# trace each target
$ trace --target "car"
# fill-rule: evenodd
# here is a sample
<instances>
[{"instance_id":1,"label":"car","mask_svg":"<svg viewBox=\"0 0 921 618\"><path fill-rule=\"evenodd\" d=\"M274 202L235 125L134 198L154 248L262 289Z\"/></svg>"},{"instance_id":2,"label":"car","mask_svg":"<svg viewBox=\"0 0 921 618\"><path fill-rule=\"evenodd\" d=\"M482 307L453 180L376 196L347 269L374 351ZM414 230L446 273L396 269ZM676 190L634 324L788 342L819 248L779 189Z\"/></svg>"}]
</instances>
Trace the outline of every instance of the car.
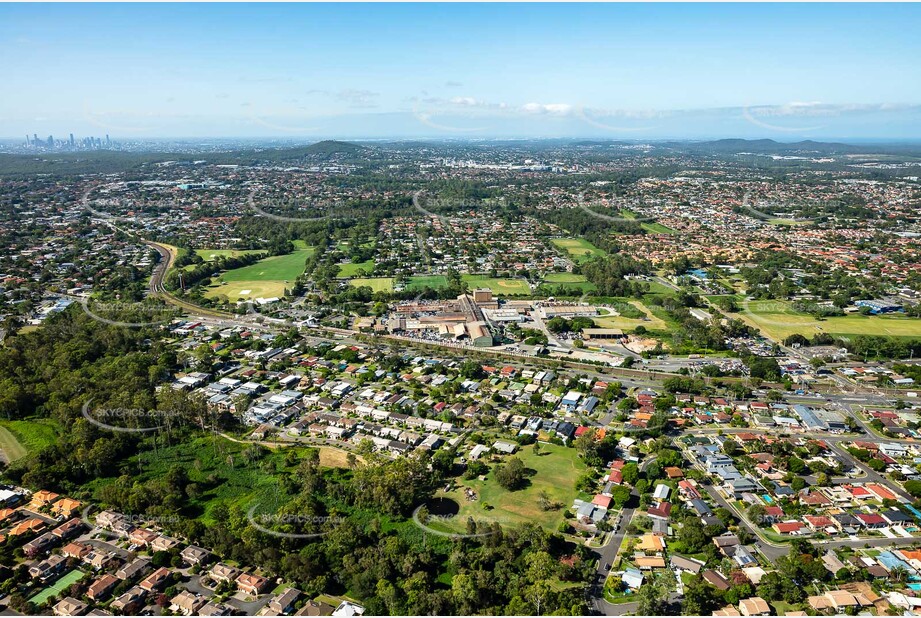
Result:
<instances>
[{"instance_id":1,"label":"car","mask_svg":"<svg viewBox=\"0 0 921 618\"><path fill-rule=\"evenodd\" d=\"M611 565L610 563L606 563L604 569L606 571L610 571L611 567Z\"/></svg>"}]
</instances>

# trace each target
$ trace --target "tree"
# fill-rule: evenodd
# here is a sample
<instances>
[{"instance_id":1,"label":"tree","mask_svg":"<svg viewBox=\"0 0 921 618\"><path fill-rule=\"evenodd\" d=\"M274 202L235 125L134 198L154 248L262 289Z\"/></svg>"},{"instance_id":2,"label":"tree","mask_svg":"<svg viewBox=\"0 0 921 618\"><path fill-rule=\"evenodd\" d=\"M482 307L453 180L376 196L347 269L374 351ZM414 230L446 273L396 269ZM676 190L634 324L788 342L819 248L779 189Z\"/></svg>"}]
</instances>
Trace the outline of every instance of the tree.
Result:
<instances>
[{"instance_id":1,"label":"tree","mask_svg":"<svg viewBox=\"0 0 921 618\"><path fill-rule=\"evenodd\" d=\"M495 470L495 477L500 486L510 491L519 489L523 486L525 479L525 468L522 460L517 457L511 457L505 464L497 466Z\"/></svg>"},{"instance_id":2,"label":"tree","mask_svg":"<svg viewBox=\"0 0 921 618\"><path fill-rule=\"evenodd\" d=\"M633 462L625 464L622 470L622 475L623 481L631 485L635 485L640 475L639 466Z\"/></svg>"},{"instance_id":3,"label":"tree","mask_svg":"<svg viewBox=\"0 0 921 618\"><path fill-rule=\"evenodd\" d=\"M525 559L527 567L526 578L530 583L526 590L526 596L535 606L537 615L541 615L543 603L552 591L551 583L557 569L557 563L550 554L544 551L535 551L528 554Z\"/></svg>"},{"instance_id":4,"label":"tree","mask_svg":"<svg viewBox=\"0 0 921 618\"><path fill-rule=\"evenodd\" d=\"M720 608L724 601L715 587L711 585L698 575L693 578L685 588L681 615L694 615L703 616L712 614L713 611Z\"/></svg>"},{"instance_id":5,"label":"tree","mask_svg":"<svg viewBox=\"0 0 921 618\"><path fill-rule=\"evenodd\" d=\"M623 508L628 502L631 496L630 490L626 487L622 486L618 486L612 490L611 495L613 504L619 508Z\"/></svg>"},{"instance_id":6,"label":"tree","mask_svg":"<svg viewBox=\"0 0 921 618\"><path fill-rule=\"evenodd\" d=\"M676 582L674 574L669 568L661 572L653 579L640 588L638 595L639 597L639 602L637 610L637 615L655 616L667 614L667 600L676 588Z\"/></svg>"},{"instance_id":7,"label":"tree","mask_svg":"<svg viewBox=\"0 0 921 618\"><path fill-rule=\"evenodd\" d=\"M756 503L750 506L747 512L748 519L757 525L763 525L766 513L765 508L763 505Z\"/></svg>"},{"instance_id":8,"label":"tree","mask_svg":"<svg viewBox=\"0 0 921 618\"><path fill-rule=\"evenodd\" d=\"M909 480L903 484L904 489L911 495L914 497L921 497L921 481Z\"/></svg>"}]
</instances>

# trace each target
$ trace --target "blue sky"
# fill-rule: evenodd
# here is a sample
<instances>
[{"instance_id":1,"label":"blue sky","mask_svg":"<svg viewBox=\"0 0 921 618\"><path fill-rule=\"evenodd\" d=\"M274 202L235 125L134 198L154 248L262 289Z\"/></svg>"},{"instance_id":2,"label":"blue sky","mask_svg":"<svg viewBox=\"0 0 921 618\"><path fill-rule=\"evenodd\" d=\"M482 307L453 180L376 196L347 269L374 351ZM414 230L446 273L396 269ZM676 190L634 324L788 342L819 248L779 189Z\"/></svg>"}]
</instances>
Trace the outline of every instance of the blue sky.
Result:
<instances>
[{"instance_id":1,"label":"blue sky","mask_svg":"<svg viewBox=\"0 0 921 618\"><path fill-rule=\"evenodd\" d=\"M913 4L650 4L500 4L141 4L53 5L1 4L0 15L0 136L109 133L114 137L245 136L315 137L540 136L606 137L634 139L672 137L873 138L921 138L921 7Z\"/></svg>"}]
</instances>

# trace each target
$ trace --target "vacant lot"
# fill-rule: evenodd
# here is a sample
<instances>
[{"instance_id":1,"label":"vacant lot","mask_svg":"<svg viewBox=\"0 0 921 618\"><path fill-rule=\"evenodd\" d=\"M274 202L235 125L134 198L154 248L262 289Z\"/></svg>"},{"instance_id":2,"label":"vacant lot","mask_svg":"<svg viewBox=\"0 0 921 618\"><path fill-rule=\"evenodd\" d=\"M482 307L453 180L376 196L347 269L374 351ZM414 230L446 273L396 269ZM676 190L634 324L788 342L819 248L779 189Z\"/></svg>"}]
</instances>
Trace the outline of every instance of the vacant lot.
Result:
<instances>
[{"instance_id":1,"label":"vacant lot","mask_svg":"<svg viewBox=\"0 0 921 618\"><path fill-rule=\"evenodd\" d=\"M629 303L647 316L647 321L640 318L629 318L618 315L602 315L598 317L592 318L598 327L605 328L615 328L630 331L641 325L648 330L667 330L667 324L652 313L651 310L639 301L629 301ZM600 313L604 313L604 309L600 309Z\"/></svg>"},{"instance_id":2,"label":"vacant lot","mask_svg":"<svg viewBox=\"0 0 921 618\"><path fill-rule=\"evenodd\" d=\"M470 289L483 288L488 288L492 290L494 294L498 296L527 295L532 294L528 282L523 279L511 279L493 278L483 275L463 275L461 280L466 281Z\"/></svg>"},{"instance_id":3,"label":"vacant lot","mask_svg":"<svg viewBox=\"0 0 921 618\"><path fill-rule=\"evenodd\" d=\"M319 447L319 451L320 465L329 468L350 468L348 457L349 453L341 449L329 447ZM356 457L359 461L363 461L361 457L356 455Z\"/></svg>"},{"instance_id":4,"label":"vacant lot","mask_svg":"<svg viewBox=\"0 0 921 618\"><path fill-rule=\"evenodd\" d=\"M796 312L787 301L764 300L741 302L742 310L738 315L748 323L760 329L772 339L781 340L792 334L798 333L808 337L822 332L845 337L851 337L859 335L877 335L901 337L921 337L921 319L898 316L866 316L855 314L839 317L832 317L819 320L809 315Z\"/></svg>"},{"instance_id":5,"label":"vacant lot","mask_svg":"<svg viewBox=\"0 0 921 618\"><path fill-rule=\"evenodd\" d=\"M516 454L531 472L528 487L515 491L509 491L501 487L495 480L493 472L496 464L491 464L485 481L460 479L461 487L446 494L460 505L460 513L444 525L455 530L464 530L468 516L478 521L495 521L504 526L514 526L527 522L537 522L549 530L556 530L563 519L563 514L572 504L579 492L575 488L576 479L587 469L575 449L541 443L541 455L534 455L533 446L525 446ZM538 503L538 496L545 491L552 501L562 505L559 509L544 512ZM477 492L479 500L469 501L464 497L463 487L470 487ZM484 504L490 505L491 509L483 509Z\"/></svg>"},{"instance_id":6,"label":"vacant lot","mask_svg":"<svg viewBox=\"0 0 921 618\"><path fill-rule=\"evenodd\" d=\"M597 256L605 256L605 252L595 246L587 240L579 238L562 238L560 239L553 239L552 242L556 247L567 252L570 258L577 263L581 263L589 260Z\"/></svg>"},{"instance_id":7,"label":"vacant lot","mask_svg":"<svg viewBox=\"0 0 921 618\"><path fill-rule=\"evenodd\" d=\"M388 277L380 277L378 278L354 278L349 281L350 285L357 287L367 286L371 288L373 292L393 292L394 278Z\"/></svg>"}]
</instances>

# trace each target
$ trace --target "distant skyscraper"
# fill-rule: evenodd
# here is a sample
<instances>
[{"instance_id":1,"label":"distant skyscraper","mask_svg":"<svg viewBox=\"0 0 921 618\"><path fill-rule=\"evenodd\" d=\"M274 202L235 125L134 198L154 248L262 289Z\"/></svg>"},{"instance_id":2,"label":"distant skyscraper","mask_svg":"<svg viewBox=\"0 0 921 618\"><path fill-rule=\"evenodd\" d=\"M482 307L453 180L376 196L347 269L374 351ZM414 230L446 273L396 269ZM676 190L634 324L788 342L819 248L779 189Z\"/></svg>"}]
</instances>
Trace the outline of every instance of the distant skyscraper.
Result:
<instances>
[{"instance_id":1,"label":"distant skyscraper","mask_svg":"<svg viewBox=\"0 0 921 618\"><path fill-rule=\"evenodd\" d=\"M31 145L31 142L29 137L27 133L26 135L26 139L27 145Z\"/></svg>"},{"instance_id":2,"label":"distant skyscraper","mask_svg":"<svg viewBox=\"0 0 921 618\"><path fill-rule=\"evenodd\" d=\"M69 140L70 146L73 148L75 145L75 139L73 133L70 133Z\"/></svg>"},{"instance_id":3,"label":"distant skyscraper","mask_svg":"<svg viewBox=\"0 0 921 618\"><path fill-rule=\"evenodd\" d=\"M108 134L106 134L106 145L109 145L110 143L110 139Z\"/></svg>"},{"instance_id":4,"label":"distant skyscraper","mask_svg":"<svg viewBox=\"0 0 921 618\"><path fill-rule=\"evenodd\" d=\"M49 148L53 148L54 144L54 140L52 135L49 135L48 139L47 140L47 147Z\"/></svg>"}]
</instances>

